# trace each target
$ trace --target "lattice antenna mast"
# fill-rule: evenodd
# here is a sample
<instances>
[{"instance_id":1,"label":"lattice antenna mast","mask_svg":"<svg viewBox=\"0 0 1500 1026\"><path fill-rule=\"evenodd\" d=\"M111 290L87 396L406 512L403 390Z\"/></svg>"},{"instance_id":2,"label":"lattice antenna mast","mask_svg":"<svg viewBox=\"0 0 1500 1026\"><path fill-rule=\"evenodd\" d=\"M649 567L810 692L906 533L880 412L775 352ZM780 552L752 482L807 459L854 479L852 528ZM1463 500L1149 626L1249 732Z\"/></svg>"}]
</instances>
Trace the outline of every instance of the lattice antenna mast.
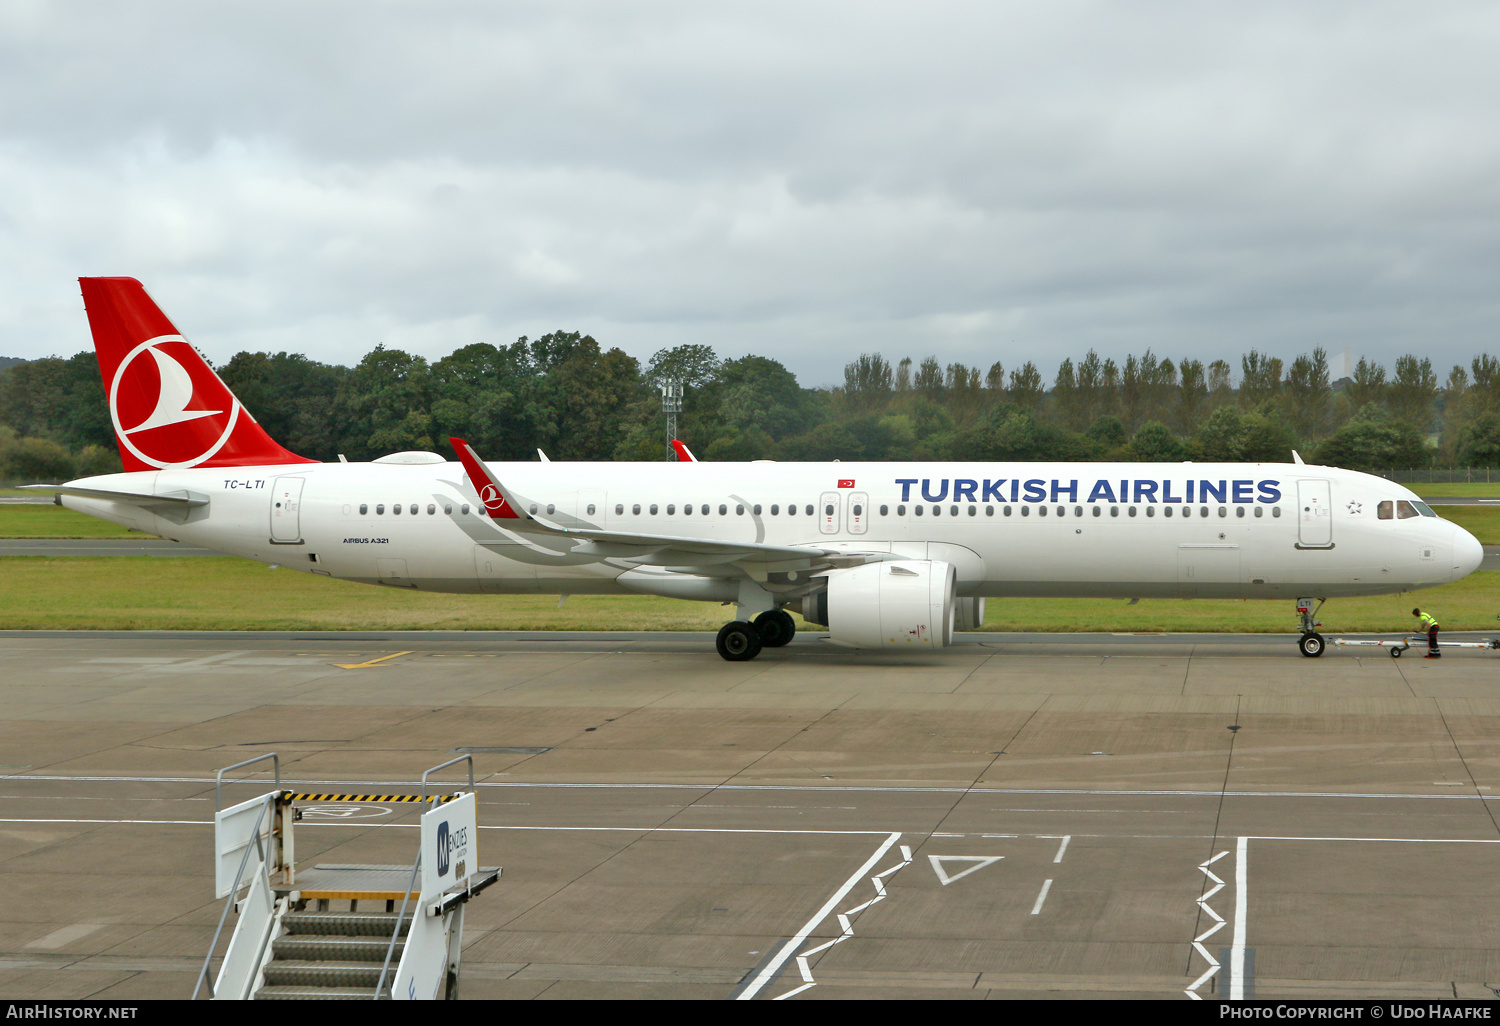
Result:
<instances>
[{"instance_id":1,"label":"lattice antenna mast","mask_svg":"<svg viewBox=\"0 0 1500 1026\"><path fill-rule=\"evenodd\" d=\"M666 418L666 447L668 460L673 461L678 458L671 442L677 438L677 419L682 409L682 382L678 379L668 378L661 380L662 408Z\"/></svg>"}]
</instances>

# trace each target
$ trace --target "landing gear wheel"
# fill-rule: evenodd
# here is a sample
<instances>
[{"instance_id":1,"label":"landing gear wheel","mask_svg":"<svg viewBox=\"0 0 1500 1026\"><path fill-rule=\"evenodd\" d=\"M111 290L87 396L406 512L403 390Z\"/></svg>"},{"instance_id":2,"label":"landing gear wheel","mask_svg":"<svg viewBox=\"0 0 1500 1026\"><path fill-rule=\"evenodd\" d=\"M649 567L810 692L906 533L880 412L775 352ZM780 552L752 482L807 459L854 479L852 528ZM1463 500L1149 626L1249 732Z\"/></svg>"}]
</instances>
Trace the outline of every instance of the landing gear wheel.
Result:
<instances>
[{"instance_id":1,"label":"landing gear wheel","mask_svg":"<svg viewBox=\"0 0 1500 1026\"><path fill-rule=\"evenodd\" d=\"M1402 655L1403 649L1398 647L1394 647L1389 650L1391 658L1398 658Z\"/></svg>"},{"instance_id":2,"label":"landing gear wheel","mask_svg":"<svg viewBox=\"0 0 1500 1026\"><path fill-rule=\"evenodd\" d=\"M716 646L721 657L728 661L747 661L759 655L763 644L760 633L752 623L736 621L724 625L719 632L716 641Z\"/></svg>"},{"instance_id":3,"label":"landing gear wheel","mask_svg":"<svg viewBox=\"0 0 1500 1026\"><path fill-rule=\"evenodd\" d=\"M791 641L797 631L791 615L782 610L772 610L761 613L754 621L754 625L761 635L762 643L765 647L782 647Z\"/></svg>"},{"instance_id":4,"label":"landing gear wheel","mask_svg":"<svg viewBox=\"0 0 1500 1026\"><path fill-rule=\"evenodd\" d=\"M1299 642L1299 648L1302 654L1307 657L1318 657L1323 654L1325 647L1325 642L1322 636L1316 632L1304 633Z\"/></svg>"}]
</instances>

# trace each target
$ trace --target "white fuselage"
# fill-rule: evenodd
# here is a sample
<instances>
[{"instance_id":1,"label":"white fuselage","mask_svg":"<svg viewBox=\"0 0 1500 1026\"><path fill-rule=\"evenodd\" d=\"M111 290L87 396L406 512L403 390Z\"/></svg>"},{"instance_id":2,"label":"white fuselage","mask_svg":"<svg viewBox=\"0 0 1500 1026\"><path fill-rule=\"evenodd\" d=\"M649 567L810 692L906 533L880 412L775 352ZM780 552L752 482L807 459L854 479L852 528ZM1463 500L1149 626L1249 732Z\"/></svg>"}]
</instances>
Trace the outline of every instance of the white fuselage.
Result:
<instances>
[{"instance_id":1,"label":"white fuselage","mask_svg":"<svg viewBox=\"0 0 1500 1026\"><path fill-rule=\"evenodd\" d=\"M1363 473L1294 464L799 463L553 463L489 464L507 486L552 517L566 517L606 531L898 554L904 558L945 560L957 567L957 593L966 596L1061 596L1273 598L1391 593L1448 583L1476 569L1484 553L1471 534L1433 515L1380 518L1379 504L1417 501L1406 488ZM64 506L192 545L341 579L448 592L573 593L641 592L723 601L735 598L734 571L685 573L549 546L486 516L460 463L311 464L107 475L74 484L157 495L187 492L208 504L171 517L115 501L64 495ZM793 575L771 581L785 595L808 586Z\"/></svg>"}]
</instances>

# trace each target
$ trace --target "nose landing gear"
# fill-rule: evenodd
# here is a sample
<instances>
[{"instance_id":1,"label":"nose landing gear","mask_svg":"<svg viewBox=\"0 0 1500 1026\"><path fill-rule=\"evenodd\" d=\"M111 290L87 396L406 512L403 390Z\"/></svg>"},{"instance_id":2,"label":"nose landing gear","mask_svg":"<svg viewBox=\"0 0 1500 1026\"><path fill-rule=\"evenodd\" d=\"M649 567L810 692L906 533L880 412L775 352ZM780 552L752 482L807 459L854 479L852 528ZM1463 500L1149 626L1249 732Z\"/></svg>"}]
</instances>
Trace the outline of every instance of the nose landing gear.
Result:
<instances>
[{"instance_id":1,"label":"nose landing gear","mask_svg":"<svg viewBox=\"0 0 1500 1026\"><path fill-rule=\"evenodd\" d=\"M1305 657L1315 658L1322 655L1326 647L1324 637L1315 629L1322 624L1314 619L1316 612L1327 599L1318 600L1316 608L1312 598L1298 598L1297 603L1297 611L1301 636L1298 643L1299 649Z\"/></svg>"}]
</instances>

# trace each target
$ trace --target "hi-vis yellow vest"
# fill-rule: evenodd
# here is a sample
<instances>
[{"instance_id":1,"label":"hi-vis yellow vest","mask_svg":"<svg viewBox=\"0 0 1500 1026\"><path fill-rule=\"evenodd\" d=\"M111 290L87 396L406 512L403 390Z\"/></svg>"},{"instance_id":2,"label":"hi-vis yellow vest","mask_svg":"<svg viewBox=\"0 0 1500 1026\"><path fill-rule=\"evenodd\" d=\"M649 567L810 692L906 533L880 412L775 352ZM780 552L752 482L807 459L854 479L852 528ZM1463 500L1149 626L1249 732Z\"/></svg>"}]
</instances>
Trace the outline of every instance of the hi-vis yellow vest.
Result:
<instances>
[{"instance_id":1,"label":"hi-vis yellow vest","mask_svg":"<svg viewBox=\"0 0 1500 1026\"><path fill-rule=\"evenodd\" d=\"M1438 623L1433 616L1425 612L1421 614L1421 622L1423 631L1430 631L1433 627L1438 627Z\"/></svg>"}]
</instances>

